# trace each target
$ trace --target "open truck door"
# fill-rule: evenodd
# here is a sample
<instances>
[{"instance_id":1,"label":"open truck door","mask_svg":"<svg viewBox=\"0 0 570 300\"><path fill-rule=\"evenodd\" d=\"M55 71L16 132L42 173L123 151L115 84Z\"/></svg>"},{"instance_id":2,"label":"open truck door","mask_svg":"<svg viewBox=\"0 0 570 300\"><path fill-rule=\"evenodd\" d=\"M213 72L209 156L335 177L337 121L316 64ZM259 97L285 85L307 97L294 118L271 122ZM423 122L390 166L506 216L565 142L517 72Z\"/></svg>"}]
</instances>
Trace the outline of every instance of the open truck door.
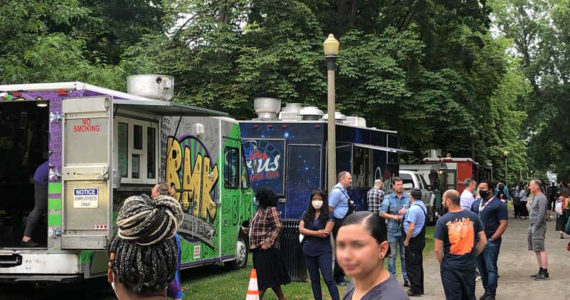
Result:
<instances>
[{"instance_id":1,"label":"open truck door","mask_svg":"<svg viewBox=\"0 0 570 300\"><path fill-rule=\"evenodd\" d=\"M86 97L74 99L66 99L62 101L62 109L64 125L62 131L62 194L63 199L62 216L62 249L86 249L103 250L107 248L112 232L113 205L112 200L112 131L112 116L113 106L110 97Z\"/></svg>"}]
</instances>

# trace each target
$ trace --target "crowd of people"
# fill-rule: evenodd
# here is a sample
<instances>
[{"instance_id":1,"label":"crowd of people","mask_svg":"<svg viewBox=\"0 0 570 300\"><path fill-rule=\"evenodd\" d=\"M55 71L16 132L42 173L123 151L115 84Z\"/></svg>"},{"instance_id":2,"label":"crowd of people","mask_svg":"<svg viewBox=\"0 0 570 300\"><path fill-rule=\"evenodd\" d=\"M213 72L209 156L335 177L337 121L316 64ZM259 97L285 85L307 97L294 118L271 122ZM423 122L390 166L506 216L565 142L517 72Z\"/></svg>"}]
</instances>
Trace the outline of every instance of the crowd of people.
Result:
<instances>
[{"instance_id":1,"label":"crowd of people","mask_svg":"<svg viewBox=\"0 0 570 300\"><path fill-rule=\"evenodd\" d=\"M341 299L337 285L347 286L342 300L404 299L424 295L423 251L426 243L427 209L422 200L422 192L416 188L404 193L403 181L399 177L392 178L392 193L386 194L381 180L377 180L367 194L368 211L355 212L348 192L352 179L350 172L340 172L336 184L328 196L322 190L313 190L307 199L307 208L299 219L302 248L310 278L314 299L322 299L321 274L332 300ZM478 183L471 179L463 181L465 188L461 195L456 190L447 190L442 197L442 205L447 211L437 222L434 234L434 253L440 265L441 280L446 299L475 299L476 270L478 270L485 293L478 299L485 300L495 299L498 287L498 259L503 235L508 228L508 214L507 203L512 199L514 210L514 218L529 219L528 249L536 254L538 271L530 277L538 281L549 279L547 254L545 247L546 223L552 210L556 212L556 229L563 239L570 209L570 191L563 182L554 190L549 191L541 180L531 180L527 187L520 183L510 190L504 181L495 186L491 181L483 180ZM163 183L153 186L150 197L144 195L127 198L118 212L117 231L110 244L108 279L119 299L165 299L167 295L175 300L184 296L179 283L180 255L180 242L175 232L184 217L180 205L173 197L174 189ZM283 225L277 207L277 197L271 189L263 187L256 190L257 209L249 227L249 243L258 277L259 296L261 300L267 289L272 289L279 300L285 299L281 286L291 282L279 246L279 238ZM396 260L400 256L405 292L396 279ZM387 257L388 269L383 268ZM352 280L346 281L345 274Z\"/></svg>"}]
</instances>

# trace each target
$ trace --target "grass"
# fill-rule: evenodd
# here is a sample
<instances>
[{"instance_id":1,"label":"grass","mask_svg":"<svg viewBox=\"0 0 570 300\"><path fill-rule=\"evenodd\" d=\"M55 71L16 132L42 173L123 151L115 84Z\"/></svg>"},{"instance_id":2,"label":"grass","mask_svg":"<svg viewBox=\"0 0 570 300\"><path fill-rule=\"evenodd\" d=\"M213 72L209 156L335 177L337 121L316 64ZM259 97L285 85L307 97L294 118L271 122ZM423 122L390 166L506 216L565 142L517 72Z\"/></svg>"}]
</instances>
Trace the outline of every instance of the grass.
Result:
<instances>
[{"instance_id":1,"label":"grass","mask_svg":"<svg viewBox=\"0 0 570 300\"><path fill-rule=\"evenodd\" d=\"M247 267L241 270L231 271L225 270L223 266L218 265L212 266L208 266L182 271L181 278L183 279L182 286L187 299L205 300L224 299L244 299L248 287L250 271L253 268L250 254ZM314 299L312 294L310 282L293 282L282 287L285 295L287 299ZM424 256L433 255L434 244L433 239L434 226L428 226L426 229L426 246L424 250ZM325 284L321 279L324 299L331 299ZM264 299L277 299L274 293L270 290L268 290ZM397 275L401 274L400 260L397 258ZM339 287L339 291L342 297L346 287ZM385 260L385 268L387 268L387 260Z\"/></svg>"}]
</instances>

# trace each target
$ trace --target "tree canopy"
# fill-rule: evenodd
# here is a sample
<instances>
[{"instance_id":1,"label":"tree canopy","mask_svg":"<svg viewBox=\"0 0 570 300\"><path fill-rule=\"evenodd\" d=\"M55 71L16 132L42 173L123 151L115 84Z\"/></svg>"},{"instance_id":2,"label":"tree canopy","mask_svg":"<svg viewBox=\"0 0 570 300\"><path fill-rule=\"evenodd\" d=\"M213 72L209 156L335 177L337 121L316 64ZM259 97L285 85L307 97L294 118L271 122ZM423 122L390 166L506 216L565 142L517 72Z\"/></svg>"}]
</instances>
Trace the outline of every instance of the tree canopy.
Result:
<instances>
[{"instance_id":1,"label":"tree canopy","mask_svg":"<svg viewBox=\"0 0 570 300\"><path fill-rule=\"evenodd\" d=\"M403 158L409 162L418 162L428 149L439 148L455 157L472 157L480 163L493 165L496 179L504 177L505 157L509 166L508 181L515 182L532 170L543 171L551 169L566 177L570 176L570 140L568 133L570 103L567 99L569 62L570 0L525 1L521 0L407 0L397 1L375 0L197 0L125 1L66 0L38 1L15 0L0 3L0 38L0 82L11 83L80 80L124 91L126 75L145 73L164 73L175 77L177 101L226 111L239 120L253 117L253 99L258 96L275 96L286 102L298 102L326 109L326 69L322 51L322 42L330 32L340 40L340 51L337 63L337 107L345 113L365 117L369 126L396 130L401 134L401 147L413 150L414 154Z\"/></svg>"}]
</instances>

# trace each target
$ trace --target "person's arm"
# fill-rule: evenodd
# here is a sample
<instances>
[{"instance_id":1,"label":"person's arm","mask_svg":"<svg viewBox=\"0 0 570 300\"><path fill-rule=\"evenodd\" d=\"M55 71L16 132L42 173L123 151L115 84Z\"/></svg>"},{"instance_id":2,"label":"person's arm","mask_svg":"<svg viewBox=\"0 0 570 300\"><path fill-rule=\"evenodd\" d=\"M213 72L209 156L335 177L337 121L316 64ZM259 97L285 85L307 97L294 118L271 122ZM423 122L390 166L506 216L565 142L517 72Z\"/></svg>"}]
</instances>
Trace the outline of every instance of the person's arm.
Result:
<instances>
[{"instance_id":1,"label":"person's arm","mask_svg":"<svg viewBox=\"0 0 570 300\"><path fill-rule=\"evenodd\" d=\"M487 241L486 236L484 231L480 231L479 233L478 231L479 240L476 246L476 253L478 257L483 251L487 243Z\"/></svg>"},{"instance_id":2,"label":"person's arm","mask_svg":"<svg viewBox=\"0 0 570 300\"><path fill-rule=\"evenodd\" d=\"M413 235L414 227L415 229L415 224L413 223L409 223L407 232L406 233L405 242L404 240L404 245L406 248L409 244L409 242Z\"/></svg>"},{"instance_id":3,"label":"person's arm","mask_svg":"<svg viewBox=\"0 0 570 300\"><path fill-rule=\"evenodd\" d=\"M436 258L441 266L442 263L443 257L443 241L436 238L435 240L434 238L434 251Z\"/></svg>"},{"instance_id":4,"label":"person's arm","mask_svg":"<svg viewBox=\"0 0 570 300\"><path fill-rule=\"evenodd\" d=\"M324 231L327 235L331 233L332 231L334 226L334 222L332 220L328 220L330 221L327 221Z\"/></svg>"},{"instance_id":5,"label":"person's arm","mask_svg":"<svg viewBox=\"0 0 570 300\"><path fill-rule=\"evenodd\" d=\"M335 208L338 204L338 200L337 193L335 193L335 189L333 188L329 195L329 212L333 212Z\"/></svg>"},{"instance_id":6,"label":"person's arm","mask_svg":"<svg viewBox=\"0 0 570 300\"><path fill-rule=\"evenodd\" d=\"M501 237L502 235L506 230L508 226L508 221L506 220L499 220L499 225L497 229L490 239L490 241L494 241Z\"/></svg>"},{"instance_id":7,"label":"person's arm","mask_svg":"<svg viewBox=\"0 0 570 300\"><path fill-rule=\"evenodd\" d=\"M379 214L381 218L388 219L399 220L399 215L393 215L388 213L388 209L390 204L390 200L388 197L384 197L384 199L381 206L380 212Z\"/></svg>"},{"instance_id":8,"label":"person's arm","mask_svg":"<svg viewBox=\"0 0 570 300\"><path fill-rule=\"evenodd\" d=\"M508 210L506 205L501 205L497 213L497 217L499 220L499 226L495 232L490 239L492 241L496 240L501 237L506 230L508 226Z\"/></svg>"},{"instance_id":9,"label":"person's arm","mask_svg":"<svg viewBox=\"0 0 570 300\"><path fill-rule=\"evenodd\" d=\"M305 228L305 225L303 220L302 219L299 223L299 232L304 235L307 236L321 237L321 231L310 230L310 229Z\"/></svg>"},{"instance_id":10,"label":"person's arm","mask_svg":"<svg viewBox=\"0 0 570 300\"><path fill-rule=\"evenodd\" d=\"M541 197L540 200L541 200L540 203L538 203L539 212L538 213L536 222L534 226L536 229L536 225L541 224L545 221L547 212L548 200L545 198L547 197ZM536 197L534 201L537 201Z\"/></svg>"}]
</instances>

